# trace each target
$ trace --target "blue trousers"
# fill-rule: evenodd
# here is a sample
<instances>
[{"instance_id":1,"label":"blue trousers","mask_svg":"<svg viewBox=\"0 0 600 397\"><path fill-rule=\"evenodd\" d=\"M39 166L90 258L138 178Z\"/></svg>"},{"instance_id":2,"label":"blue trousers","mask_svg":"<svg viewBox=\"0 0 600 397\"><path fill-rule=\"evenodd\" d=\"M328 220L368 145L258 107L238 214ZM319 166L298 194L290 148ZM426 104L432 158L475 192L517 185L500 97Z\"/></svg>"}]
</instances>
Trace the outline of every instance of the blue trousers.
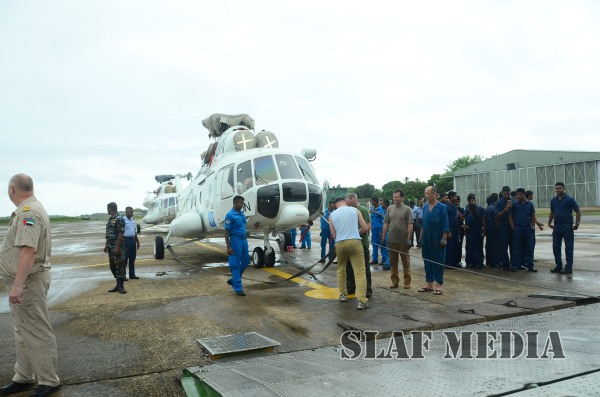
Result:
<instances>
[{"instance_id":1,"label":"blue trousers","mask_svg":"<svg viewBox=\"0 0 600 397\"><path fill-rule=\"evenodd\" d=\"M512 254L512 264L513 268L518 268L521 266L526 266L529 268L533 268L533 261L530 255L531 227L516 227L513 232L512 247L513 247Z\"/></svg>"},{"instance_id":2,"label":"blue trousers","mask_svg":"<svg viewBox=\"0 0 600 397\"><path fill-rule=\"evenodd\" d=\"M556 268L562 269L563 267L561 256L562 241L564 240L565 249L566 263L564 270L568 271L572 271L574 246L574 232L571 224L555 224L552 235L553 243L553 252L555 259Z\"/></svg>"},{"instance_id":3,"label":"blue trousers","mask_svg":"<svg viewBox=\"0 0 600 397\"><path fill-rule=\"evenodd\" d=\"M501 265L505 269L509 269L511 266L511 262L509 256L509 250L511 246L512 242L512 231L509 226L507 227L501 227L499 230L499 257Z\"/></svg>"},{"instance_id":4,"label":"blue trousers","mask_svg":"<svg viewBox=\"0 0 600 397\"><path fill-rule=\"evenodd\" d=\"M390 266L390 261L388 253L388 240L389 230L387 234L386 232L386 235L382 244L383 247L381 248L382 264L383 262L385 268L389 268Z\"/></svg>"},{"instance_id":5,"label":"blue trousers","mask_svg":"<svg viewBox=\"0 0 600 397\"><path fill-rule=\"evenodd\" d=\"M466 234L466 259L465 259L467 267L483 267L483 258L481 254L480 249L481 243L483 239L480 232L477 231L472 233L468 232Z\"/></svg>"},{"instance_id":6,"label":"blue trousers","mask_svg":"<svg viewBox=\"0 0 600 397\"><path fill-rule=\"evenodd\" d=\"M137 249L135 238L131 237L124 237L125 253L125 259L128 264L129 274L130 278L136 276L135 267L135 261L136 257Z\"/></svg>"},{"instance_id":7,"label":"blue trousers","mask_svg":"<svg viewBox=\"0 0 600 397\"><path fill-rule=\"evenodd\" d=\"M292 244L293 248L296 248L296 244L297 230L296 228L290 230L292 240Z\"/></svg>"},{"instance_id":8,"label":"blue trousers","mask_svg":"<svg viewBox=\"0 0 600 397\"><path fill-rule=\"evenodd\" d=\"M328 229L321 229L321 258L324 258L326 255L326 248L327 244L329 244L329 248L328 253L330 253L333 249L335 245L335 242L331 236L330 230Z\"/></svg>"},{"instance_id":9,"label":"blue trousers","mask_svg":"<svg viewBox=\"0 0 600 397\"><path fill-rule=\"evenodd\" d=\"M445 258L445 265L450 266L457 267L459 262L457 262L459 245L459 234L453 234L452 238L448 238L447 241L446 251Z\"/></svg>"},{"instance_id":10,"label":"blue trousers","mask_svg":"<svg viewBox=\"0 0 600 397\"><path fill-rule=\"evenodd\" d=\"M439 247L439 241L435 241L429 242L425 241L421 241L422 247L422 255L424 262L425 278L427 283L437 282L439 284L443 284L444 268L443 263L444 265L446 254L446 250Z\"/></svg>"},{"instance_id":11,"label":"blue trousers","mask_svg":"<svg viewBox=\"0 0 600 397\"><path fill-rule=\"evenodd\" d=\"M230 269L232 275L231 280L233 289L237 292L242 292L243 290L241 277L250 262L250 258L249 253L247 240L245 236L239 237L234 235L230 237L230 244L234 254L228 256L228 261Z\"/></svg>"},{"instance_id":12,"label":"blue trousers","mask_svg":"<svg viewBox=\"0 0 600 397\"><path fill-rule=\"evenodd\" d=\"M311 248L312 244L310 228L307 227L309 226L304 226L302 228L301 226L301 247L303 248L307 248L305 247Z\"/></svg>"},{"instance_id":13,"label":"blue trousers","mask_svg":"<svg viewBox=\"0 0 600 397\"><path fill-rule=\"evenodd\" d=\"M381 243L381 235L382 229L380 228L373 228L371 232L372 254L372 258L373 262L377 262L378 264L378 252L381 248L382 254L382 262L384 262L383 259L383 249L380 247Z\"/></svg>"},{"instance_id":14,"label":"blue trousers","mask_svg":"<svg viewBox=\"0 0 600 397\"><path fill-rule=\"evenodd\" d=\"M499 252L499 244L500 246L499 237L499 232L495 229L488 229L486 236L486 248L485 253L486 265L490 267L499 267L500 263Z\"/></svg>"}]
</instances>

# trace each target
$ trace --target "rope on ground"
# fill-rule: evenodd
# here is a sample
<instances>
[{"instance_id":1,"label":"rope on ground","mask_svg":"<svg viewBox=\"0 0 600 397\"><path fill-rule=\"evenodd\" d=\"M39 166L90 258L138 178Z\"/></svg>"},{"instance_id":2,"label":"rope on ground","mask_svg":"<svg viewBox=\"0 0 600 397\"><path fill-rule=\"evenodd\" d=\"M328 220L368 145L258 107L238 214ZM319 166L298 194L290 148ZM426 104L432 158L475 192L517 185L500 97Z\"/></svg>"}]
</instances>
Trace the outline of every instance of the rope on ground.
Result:
<instances>
[{"instance_id":1,"label":"rope on ground","mask_svg":"<svg viewBox=\"0 0 600 397\"><path fill-rule=\"evenodd\" d=\"M426 259L430 262L436 265L445 267L453 270L457 270L468 273L493 279L502 281L507 282L507 281L519 284L533 287L548 290L555 292L559 292L581 296L582 297L593 298L597 299L598 296L591 295L584 293L578 291L576 292L550 287L544 286L539 284L535 284L519 280L510 279L485 273L472 271L466 268L449 266L432 260ZM402 252L397 250L392 250L391 248L378 244L374 244L381 248L385 248L389 251L393 251L397 252L401 255L406 255L406 256L420 259L424 261L425 260L423 257L415 255Z\"/></svg>"}]
</instances>

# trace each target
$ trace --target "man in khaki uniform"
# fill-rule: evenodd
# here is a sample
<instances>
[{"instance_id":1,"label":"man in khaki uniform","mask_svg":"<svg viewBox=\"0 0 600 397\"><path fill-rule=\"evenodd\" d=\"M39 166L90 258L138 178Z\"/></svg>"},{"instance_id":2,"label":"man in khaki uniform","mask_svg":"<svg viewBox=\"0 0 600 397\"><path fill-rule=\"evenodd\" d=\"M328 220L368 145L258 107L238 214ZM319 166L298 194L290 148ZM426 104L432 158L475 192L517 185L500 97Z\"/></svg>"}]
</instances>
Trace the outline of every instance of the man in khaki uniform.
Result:
<instances>
[{"instance_id":1,"label":"man in khaki uniform","mask_svg":"<svg viewBox=\"0 0 600 397\"><path fill-rule=\"evenodd\" d=\"M391 280L392 284L390 288L398 288L399 282L398 268L399 256L402 262L404 277L404 288L409 290L411 282L411 275L409 251L411 244L410 237L413 231L413 220L411 208L403 204L404 192L400 189L396 189L393 194L394 205L387 208L382 233L384 237L389 228L388 241L388 246L391 269Z\"/></svg>"},{"instance_id":2,"label":"man in khaki uniform","mask_svg":"<svg viewBox=\"0 0 600 397\"><path fill-rule=\"evenodd\" d=\"M9 303L13 320L17 361L14 368L15 372L12 382L0 389L0 395L10 395L33 387L37 379L38 386L31 396L38 397L49 395L60 388L60 381L57 375L57 346L55 336L48 319L47 294L50 282L50 266L51 238L49 218L44 208L34 195L32 178L24 174L17 174L10 179L8 190L9 198L17 207L12 216L0 253L0 275L6 283L9 291Z\"/></svg>"}]
</instances>

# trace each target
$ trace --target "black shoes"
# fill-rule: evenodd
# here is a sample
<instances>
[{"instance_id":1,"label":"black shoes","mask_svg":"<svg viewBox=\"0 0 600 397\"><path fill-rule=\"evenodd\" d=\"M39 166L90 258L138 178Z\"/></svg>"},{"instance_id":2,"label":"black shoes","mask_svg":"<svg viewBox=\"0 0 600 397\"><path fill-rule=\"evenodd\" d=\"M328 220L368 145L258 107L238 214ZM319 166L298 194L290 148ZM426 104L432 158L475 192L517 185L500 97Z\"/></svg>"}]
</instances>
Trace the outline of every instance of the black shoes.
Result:
<instances>
[{"instance_id":1,"label":"black shoes","mask_svg":"<svg viewBox=\"0 0 600 397\"><path fill-rule=\"evenodd\" d=\"M56 391L60 388L60 385L56 386L43 385L39 385L36 389L30 396L31 397L45 397L50 395Z\"/></svg>"},{"instance_id":2,"label":"black shoes","mask_svg":"<svg viewBox=\"0 0 600 397\"><path fill-rule=\"evenodd\" d=\"M244 291L236 291L236 295L240 296L244 296L246 295Z\"/></svg>"},{"instance_id":3,"label":"black shoes","mask_svg":"<svg viewBox=\"0 0 600 397\"><path fill-rule=\"evenodd\" d=\"M13 394L18 393L22 391L30 389L34 387L36 383L21 383L13 381L11 381L8 385L4 385L6 386L0 388L0 396L7 396Z\"/></svg>"},{"instance_id":4,"label":"black shoes","mask_svg":"<svg viewBox=\"0 0 600 397\"><path fill-rule=\"evenodd\" d=\"M137 276L130 276L129 279L139 279L139 277Z\"/></svg>"},{"instance_id":5,"label":"black shoes","mask_svg":"<svg viewBox=\"0 0 600 397\"><path fill-rule=\"evenodd\" d=\"M552 269L549 271L552 273L561 273L563 270L556 267Z\"/></svg>"},{"instance_id":6,"label":"black shoes","mask_svg":"<svg viewBox=\"0 0 600 397\"><path fill-rule=\"evenodd\" d=\"M538 272L538 270L536 268L532 267L530 268L528 268L527 271L530 272Z\"/></svg>"},{"instance_id":7,"label":"black shoes","mask_svg":"<svg viewBox=\"0 0 600 397\"><path fill-rule=\"evenodd\" d=\"M559 273L564 275L568 275L574 273L570 270L562 270L560 271L559 272Z\"/></svg>"},{"instance_id":8,"label":"black shoes","mask_svg":"<svg viewBox=\"0 0 600 397\"><path fill-rule=\"evenodd\" d=\"M110 292L117 292L118 290L118 285L115 286L115 287L107 291Z\"/></svg>"}]
</instances>

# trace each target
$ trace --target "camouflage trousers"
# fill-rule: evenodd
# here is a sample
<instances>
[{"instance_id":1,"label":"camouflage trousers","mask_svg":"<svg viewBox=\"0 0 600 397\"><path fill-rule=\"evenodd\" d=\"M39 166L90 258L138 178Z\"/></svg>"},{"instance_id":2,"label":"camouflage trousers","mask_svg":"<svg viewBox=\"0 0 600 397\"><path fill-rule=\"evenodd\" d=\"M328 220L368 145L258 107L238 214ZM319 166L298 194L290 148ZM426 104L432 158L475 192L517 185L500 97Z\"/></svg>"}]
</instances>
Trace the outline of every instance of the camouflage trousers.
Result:
<instances>
[{"instance_id":1,"label":"camouflage trousers","mask_svg":"<svg viewBox=\"0 0 600 397\"><path fill-rule=\"evenodd\" d=\"M117 255L114 254L114 247L108 247L109 265L110 269L112 273L115 278L121 278L126 279L126 267L125 250L124 245L121 246Z\"/></svg>"}]
</instances>

